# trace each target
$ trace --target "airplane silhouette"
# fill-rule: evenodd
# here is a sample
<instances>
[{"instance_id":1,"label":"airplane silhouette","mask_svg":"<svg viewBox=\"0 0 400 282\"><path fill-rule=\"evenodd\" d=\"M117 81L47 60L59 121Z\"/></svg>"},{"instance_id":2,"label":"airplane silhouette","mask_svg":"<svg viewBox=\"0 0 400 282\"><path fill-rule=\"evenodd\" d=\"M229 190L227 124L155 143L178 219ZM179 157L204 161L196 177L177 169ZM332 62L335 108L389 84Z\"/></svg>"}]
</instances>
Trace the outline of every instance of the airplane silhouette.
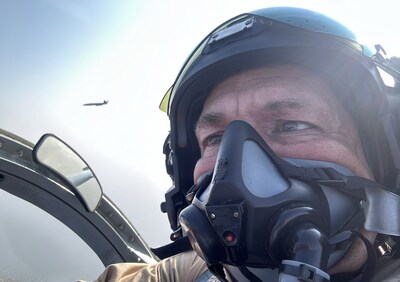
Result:
<instances>
[{"instance_id":1,"label":"airplane silhouette","mask_svg":"<svg viewBox=\"0 0 400 282\"><path fill-rule=\"evenodd\" d=\"M104 100L103 102L91 103L86 103L82 105L84 106L100 106L108 104L108 100Z\"/></svg>"}]
</instances>

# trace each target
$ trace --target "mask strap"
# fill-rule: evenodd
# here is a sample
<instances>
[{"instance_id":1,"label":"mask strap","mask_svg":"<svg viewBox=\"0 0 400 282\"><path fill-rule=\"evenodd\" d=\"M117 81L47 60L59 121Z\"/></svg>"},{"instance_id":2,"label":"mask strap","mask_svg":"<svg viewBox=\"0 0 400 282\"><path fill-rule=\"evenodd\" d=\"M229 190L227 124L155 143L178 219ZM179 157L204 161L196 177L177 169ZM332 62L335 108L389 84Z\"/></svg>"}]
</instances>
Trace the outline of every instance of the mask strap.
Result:
<instances>
[{"instance_id":1,"label":"mask strap","mask_svg":"<svg viewBox=\"0 0 400 282\"><path fill-rule=\"evenodd\" d=\"M310 180L317 181L318 183L330 186L344 186L348 180L348 177L341 173L330 167L300 167L292 165L283 164L280 168L283 173L286 177L293 178Z\"/></svg>"},{"instance_id":2,"label":"mask strap","mask_svg":"<svg viewBox=\"0 0 400 282\"><path fill-rule=\"evenodd\" d=\"M331 282L351 281L364 282L369 282L372 277L376 269L377 255L373 246L362 234L357 231L351 231L355 236L360 238L363 242L366 248L367 252L367 260L364 265L360 272L356 273L340 273L331 275Z\"/></svg>"}]
</instances>

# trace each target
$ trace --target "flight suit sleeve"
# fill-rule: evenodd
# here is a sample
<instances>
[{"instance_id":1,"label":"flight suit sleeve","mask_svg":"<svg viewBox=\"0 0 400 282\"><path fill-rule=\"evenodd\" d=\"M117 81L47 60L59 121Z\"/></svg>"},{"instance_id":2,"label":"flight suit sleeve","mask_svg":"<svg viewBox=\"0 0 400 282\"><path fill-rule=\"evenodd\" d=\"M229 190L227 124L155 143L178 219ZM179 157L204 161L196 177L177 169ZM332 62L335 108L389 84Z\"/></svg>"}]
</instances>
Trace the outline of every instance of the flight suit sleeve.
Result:
<instances>
[{"instance_id":1,"label":"flight suit sleeve","mask_svg":"<svg viewBox=\"0 0 400 282\"><path fill-rule=\"evenodd\" d=\"M109 265L96 281L97 282L105 282L116 281L121 282L134 281L132 282L141 281L194 281L205 272L207 271L207 267L203 260L193 251L188 251L166 259L154 264L132 263L124 263Z\"/></svg>"}]
</instances>

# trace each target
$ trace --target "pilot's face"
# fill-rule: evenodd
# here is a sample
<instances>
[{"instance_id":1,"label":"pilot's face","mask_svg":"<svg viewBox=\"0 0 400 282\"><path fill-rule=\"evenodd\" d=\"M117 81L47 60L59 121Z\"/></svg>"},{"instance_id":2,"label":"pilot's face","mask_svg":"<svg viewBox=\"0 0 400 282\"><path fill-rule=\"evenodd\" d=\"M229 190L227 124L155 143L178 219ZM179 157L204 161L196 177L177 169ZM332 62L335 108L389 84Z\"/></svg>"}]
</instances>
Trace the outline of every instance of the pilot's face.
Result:
<instances>
[{"instance_id":1,"label":"pilot's face","mask_svg":"<svg viewBox=\"0 0 400 282\"><path fill-rule=\"evenodd\" d=\"M196 126L196 135L201 152L201 156L196 165L194 173L194 182L202 174L213 169L221 138L227 125L234 120L243 120L252 125L275 152L282 157L327 161L342 165L351 170L354 174L368 178L373 178L367 164L359 137L351 118L327 84L305 69L296 66L284 65L276 65L271 67L257 69L244 72L225 79L214 88L206 100L201 114Z\"/></svg>"},{"instance_id":2,"label":"pilot's face","mask_svg":"<svg viewBox=\"0 0 400 282\"><path fill-rule=\"evenodd\" d=\"M201 154L194 171L194 183L198 181L199 176L206 172L213 170L221 139L227 125L234 120L243 120L252 125L275 152L282 157L324 161L336 163L346 167L356 175L372 179L372 175L368 167L360 139L350 116L336 98L331 88L315 75L304 69L297 66L283 65L277 65L269 67L251 70L235 75L224 80L215 87L206 100L195 130ZM336 272L345 270L352 271L357 270L365 260L366 254L363 243L356 241L351 250L339 266L331 271ZM374 233L363 232L373 242Z\"/></svg>"}]
</instances>

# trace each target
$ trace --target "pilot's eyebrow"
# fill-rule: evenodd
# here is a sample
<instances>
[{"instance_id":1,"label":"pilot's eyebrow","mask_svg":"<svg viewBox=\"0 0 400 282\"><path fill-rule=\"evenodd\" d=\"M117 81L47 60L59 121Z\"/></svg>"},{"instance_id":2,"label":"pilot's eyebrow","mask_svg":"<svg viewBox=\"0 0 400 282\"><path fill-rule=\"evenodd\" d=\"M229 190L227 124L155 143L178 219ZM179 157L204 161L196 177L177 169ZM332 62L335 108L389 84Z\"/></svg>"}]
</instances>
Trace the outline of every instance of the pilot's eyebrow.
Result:
<instances>
[{"instance_id":1,"label":"pilot's eyebrow","mask_svg":"<svg viewBox=\"0 0 400 282\"><path fill-rule=\"evenodd\" d=\"M210 112L212 113L207 113L200 116L199 119L195 125L195 130L201 129L207 127L219 127L223 125L225 120L224 119L224 114L215 112ZM263 107L266 112L275 112L286 109L297 109L305 107L301 102L294 100L289 99L287 100L269 101Z\"/></svg>"},{"instance_id":2,"label":"pilot's eyebrow","mask_svg":"<svg viewBox=\"0 0 400 282\"><path fill-rule=\"evenodd\" d=\"M196 130L209 126L217 127L223 124L224 116L223 114L219 113L215 113L211 112L211 113L204 114L200 116L195 126L195 130Z\"/></svg>"},{"instance_id":3,"label":"pilot's eyebrow","mask_svg":"<svg viewBox=\"0 0 400 282\"><path fill-rule=\"evenodd\" d=\"M271 101L265 104L264 109L267 111L279 111L285 109L298 109L304 107L304 105L298 101L294 100L281 100L277 101Z\"/></svg>"}]
</instances>

